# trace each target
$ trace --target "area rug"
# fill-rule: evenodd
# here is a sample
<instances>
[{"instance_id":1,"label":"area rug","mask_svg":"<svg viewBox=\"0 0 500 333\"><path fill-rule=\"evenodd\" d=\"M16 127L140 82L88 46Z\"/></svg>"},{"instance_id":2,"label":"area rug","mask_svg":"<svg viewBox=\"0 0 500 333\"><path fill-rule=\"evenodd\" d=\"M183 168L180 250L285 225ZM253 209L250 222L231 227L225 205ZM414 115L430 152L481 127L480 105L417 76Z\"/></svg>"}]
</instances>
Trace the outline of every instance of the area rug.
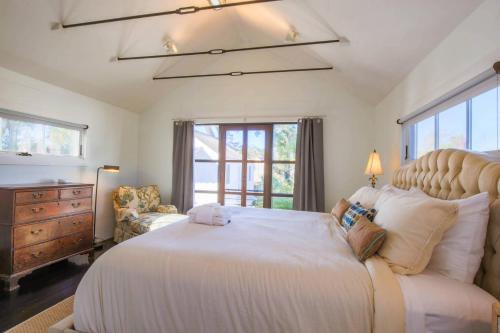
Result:
<instances>
[{"instance_id":1,"label":"area rug","mask_svg":"<svg viewBox=\"0 0 500 333\"><path fill-rule=\"evenodd\" d=\"M73 311L74 296L71 296L49 308L32 317L25 321L19 324L4 333L47 333L49 327L60 321L74 312Z\"/></svg>"}]
</instances>

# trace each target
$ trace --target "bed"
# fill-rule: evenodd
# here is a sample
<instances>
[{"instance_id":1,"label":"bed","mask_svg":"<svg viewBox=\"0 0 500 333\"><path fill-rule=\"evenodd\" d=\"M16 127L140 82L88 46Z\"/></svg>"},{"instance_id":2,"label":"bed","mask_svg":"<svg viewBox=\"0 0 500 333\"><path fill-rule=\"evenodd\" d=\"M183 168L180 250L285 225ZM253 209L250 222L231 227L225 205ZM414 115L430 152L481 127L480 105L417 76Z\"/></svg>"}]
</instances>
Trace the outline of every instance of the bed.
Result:
<instances>
[{"instance_id":1,"label":"bed","mask_svg":"<svg viewBox=\"0 0 500 333\"><path fill-rule=\"evenodd\" d=\"M354 256L345 238L345 232L330 214L259 209L233 208L232 224L222 227L213 227L185 222L179 222L129 240L112 248L95 262L81 281L75 296L74 326L80 332L339 332L416 332L423 327L428 331L431 324L446 331L459 319L465 321L455 331L483 331L491 312L465 315L466 308L450 311L436 311L445 309L414 291L428 289L431 296L434 287L441 284L459 289L463 287L426 273L408 277L395 275L381 258L373 257L362 263ZM474 285L468 285L470 298L462 298L463 303L489 305L500 296L500 214L499 190L500 164L489 161L488 157L457 150L443 150L433 152L395 172L393 185L404 190L416 186L432 196L444 199L455 199L487 191L491 198L491 211L484 257ZM453 295L453 289L436 288L446 295Z\"/></svg>"}]
</instances>

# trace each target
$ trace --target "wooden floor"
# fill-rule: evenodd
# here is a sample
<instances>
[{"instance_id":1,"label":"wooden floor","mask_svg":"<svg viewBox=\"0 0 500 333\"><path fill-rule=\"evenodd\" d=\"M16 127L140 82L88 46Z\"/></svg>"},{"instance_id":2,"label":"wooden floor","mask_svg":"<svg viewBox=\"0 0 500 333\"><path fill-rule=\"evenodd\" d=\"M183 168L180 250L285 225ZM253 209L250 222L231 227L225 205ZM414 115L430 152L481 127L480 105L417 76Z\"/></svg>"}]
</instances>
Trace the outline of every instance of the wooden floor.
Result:
<instances>
[{"instance_id":1,"label":"wooden floor","mask_svg":"<svg viewBox=\"0 0 500 333\"><path fill-rule=\"evenodd\" d=\"M85 256L76 256L72 258L38 270L19 280L20 288L13 292L9 293L0 290L0 333L33 316L51 306L74 294L79 283L89 266L86 254ZM114 245L111 241L107 241L103 250L95 252L97 257L99 255Z\"/></svg>"}]
</instances>

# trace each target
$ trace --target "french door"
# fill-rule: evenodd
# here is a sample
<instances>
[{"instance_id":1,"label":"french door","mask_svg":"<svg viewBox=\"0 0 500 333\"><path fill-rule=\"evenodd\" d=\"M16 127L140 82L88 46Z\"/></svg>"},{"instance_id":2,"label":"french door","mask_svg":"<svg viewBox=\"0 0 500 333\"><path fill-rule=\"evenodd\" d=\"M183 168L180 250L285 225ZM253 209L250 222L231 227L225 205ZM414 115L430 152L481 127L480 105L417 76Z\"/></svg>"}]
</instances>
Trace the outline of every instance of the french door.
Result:
<instances>
[{"instance_id":1,"label":"french door","mask_svg":"<svg viewBox=\"0 0 500 333\"><path fill-rule=\"evenodd\" d=\"M272 140L273 124L239 124L237 125L220 125L220 132L219 149L220 153L218 201L224 205L248 207L271 207Z\"/></svg>"}]
</instances>

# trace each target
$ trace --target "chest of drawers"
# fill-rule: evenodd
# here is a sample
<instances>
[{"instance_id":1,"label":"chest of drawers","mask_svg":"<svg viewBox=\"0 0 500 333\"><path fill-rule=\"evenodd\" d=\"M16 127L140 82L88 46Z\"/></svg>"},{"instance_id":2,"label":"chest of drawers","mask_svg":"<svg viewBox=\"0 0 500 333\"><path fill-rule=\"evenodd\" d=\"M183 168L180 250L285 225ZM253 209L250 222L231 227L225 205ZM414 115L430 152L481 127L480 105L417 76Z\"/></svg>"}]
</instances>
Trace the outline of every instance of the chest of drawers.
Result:
<instances>
[{"instance_id":1,"label":"chest of drawers","mask_svg":"<svg viewBox=\"0 0 500 333\"><path fill-rule=\"evenodd\" d=\"M36 269L56 262L77 254L92 253L93 249L93 217L92 204L93 184L41 184L0 186L0 278L6 282L6 290L13 290L18 288L18 280Z\"/></svg>"}]
</instances>

